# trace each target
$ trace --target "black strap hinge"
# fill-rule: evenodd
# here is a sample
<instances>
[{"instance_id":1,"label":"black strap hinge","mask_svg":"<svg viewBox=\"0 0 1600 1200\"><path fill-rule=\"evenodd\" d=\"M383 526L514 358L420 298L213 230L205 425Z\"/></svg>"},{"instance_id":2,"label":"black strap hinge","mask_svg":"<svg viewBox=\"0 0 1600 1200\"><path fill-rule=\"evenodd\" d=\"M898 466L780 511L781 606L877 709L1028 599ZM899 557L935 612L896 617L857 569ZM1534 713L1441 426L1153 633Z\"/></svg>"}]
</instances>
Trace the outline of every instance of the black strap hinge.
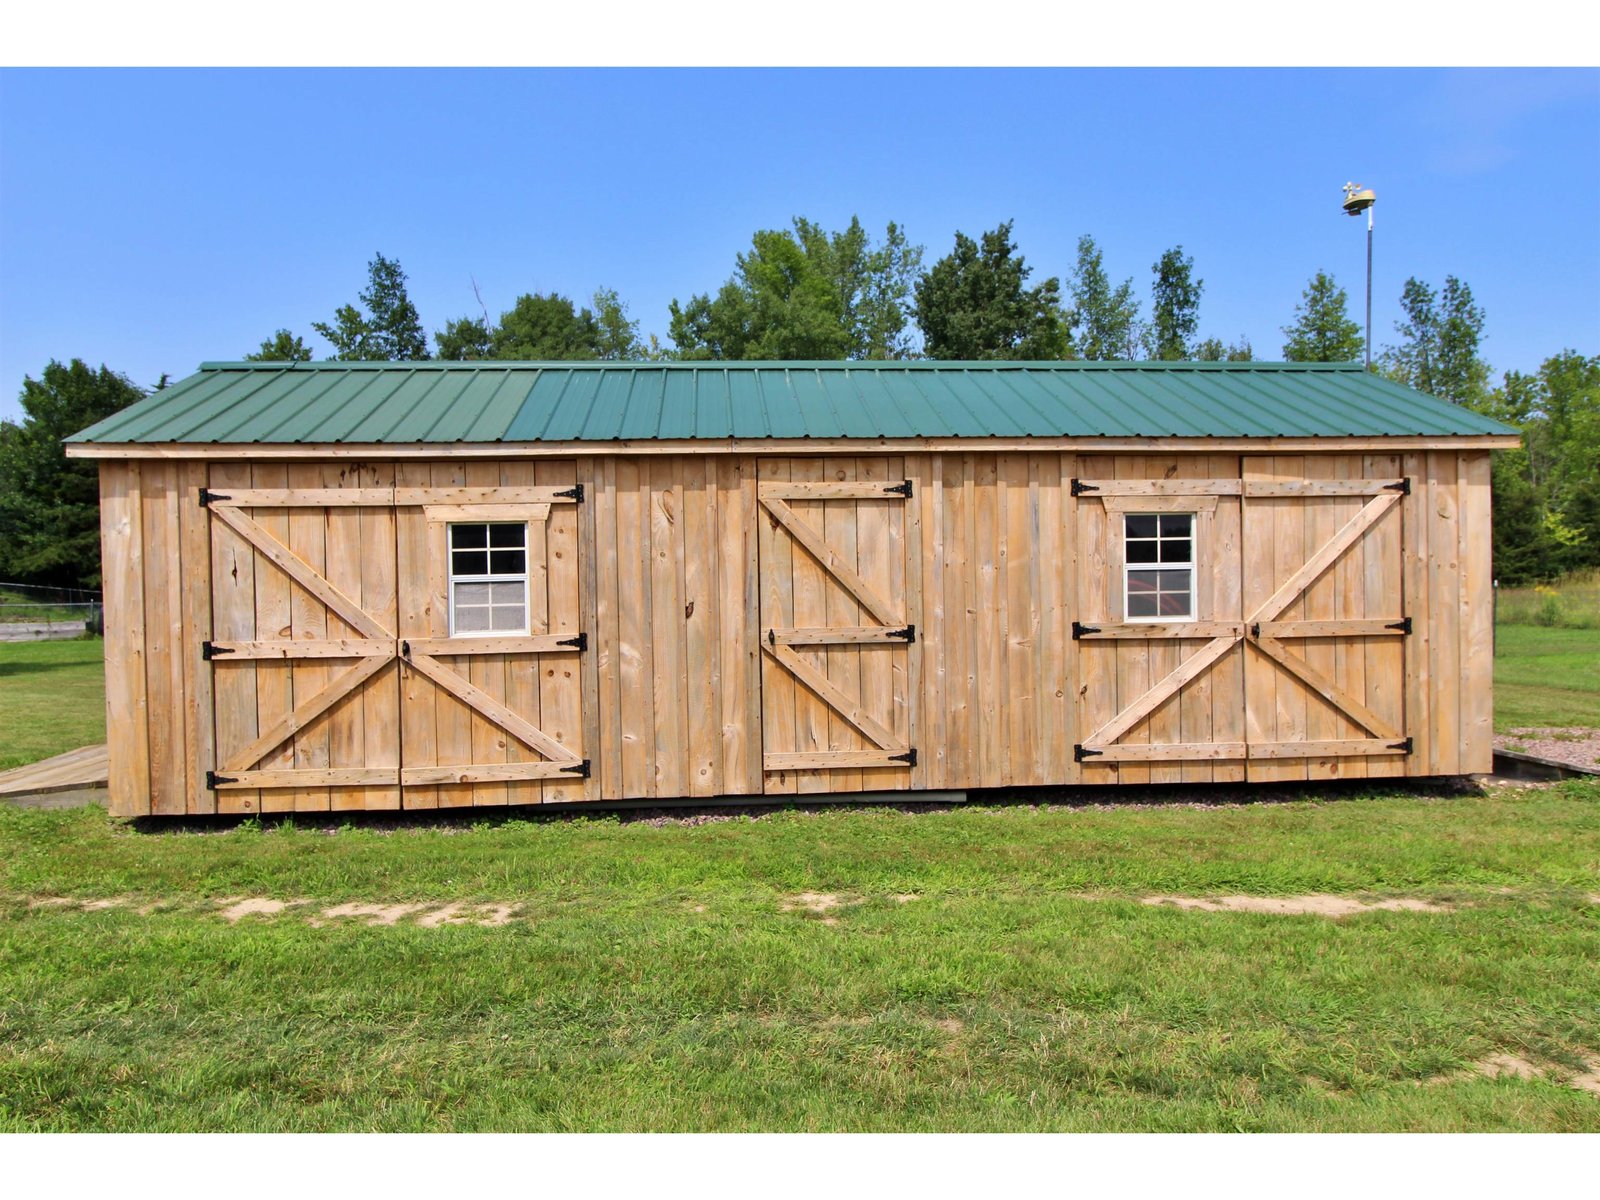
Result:
<instances>
[{"instance_id":1,"label":"black strap hinge","mask_svg":"<svg viewBox=\"0 0 1600 1200\"><path fill-rule=\"evenodd\" d=\"M886 636L897 639L901 639L909 644L916 642L916 627L913 623L900 629L892 630L888 631Z\"/></svg>"},{"instance_id":2,"label":"black strap hinge","mask_svg":"<svg viewBox=\"0 0 1600 1200\"><path fill-rule=\"evenodd\" d=\"M1392 743L1389 748L1393 750L1397 750L1409 755L1413 752L1414 744L1412 737L1407 737L1401 741Z\"/></svg>"},{"instance_id":3,"label":"black strap hinge","mask_svg":"<svg viewBox=\"0 0 1600 1200\"><path fill-rule=\"evenodd\" d=\"M1384 486L1386 490L1393 490L1408 496L1411 494L1411 481L1408 476L1396 482Z\"/></svg>"},{"instance_id":4,"label":"black strap hinge","mask_svg":"<svg viewBox=\"0 0 1600 1200\"><path fill-rule=\"evenodd\" d=\"M561 766L560 771L571 774L584 778L589 778L591 773L591 760L585 759L580 762Z\"/></svg>"},{"instance_id":5,"label":"black strap hinge","mask_svg":"<svg viewBox=\"0 0 1600 1200\"><path fill-rule=\"evenodd\" d=\"M230 500L232 496L216 493L205 487L201 487L198 491L198 500L201 507L209 507L212 502Z\"/></svg>"},{"instance_id":6,"label":"black strap hinge","mask_svg":"<svg viewBox=\"0 0 1600 1200\"><path fill-rule=\"evenodd\" d=\"M209 769L206 773L206 785L208 790L215 790L221 785L235 783L239 781L234 777L223 776Z\"/></svg>"},{"instance_id":7,"label":"black strap hinge","mask_svg":"<svg viewBox=\"0 0 1600 1200\"><path fill-rule=\"evenodd\" d=\"M1103 751L1086 747L1081 744L1074 744L1074 761L1081 762L1090 757L1103 755Z\"/></svg>"},{"instance_id":8,"label":"black strap hinge","mask_svg":"<svg viewBox=\"0 0 1600 1200\"><path fill-rule=\"evenodd\" d=\"M219 646L208 639L202 642L202 656L204 661L209 661L220 655L235 653L235 648L230 646Z\"/></svg>"},{"instance_id":9,"label":"black strap hinge","mask_svg":"<svg viewBox=\"0 0 1600 1200\"><path fill-rule=\"evenodd\" d=\"M553 493L558 498L564 498L571 499L579 503L584 502L584 488L583 484L579 483L568 489Z\"/></svg>"},{"instance_id":10,"label":"black strap hinge","mask_svg":"<svg viewBox=\"0 0 1600 1200\"><path fill-rule=\"evenodd\" d=\"M1071 495L1076 496L1099 491L1098 486L1087 482L1077 478L1073 478L1070 482L1070 491Z\"/></svg>"},{"instance_id":11,"label":"black strap hinge","mask_svg":"<svg viewBox=\"0 0 1600 1200\"><path fill-rule=\"evenodd\" d=\"M913 484L911 480L907 479L898 485L886 485L884 491L886 495L898 495L909 498L913 495Z\"/></svg>"},{"instance_id":12,"label":"black strap hinge","mask_svg":"<svg viewBox=\"0 0 1600 1200\"><path fill-rule=\"evenodd\" d=\"M902 762L913 768L917 765L917 760L918 754L917 749L913 747L903 754L895 754L889 756L890 760L896 762Z\"/></svg>"},{"instance_id":13,"label":"black strap hinge","mask_svg":"<svg viewBox=\"0 0 1600 1200\"><path fill-rule=\"evenodd\" d=\"M587 632L580 632L576 636L559 640L557 646L575 648L581 653L588 650Z\"/></svg>"},{"instance_id":14,"label":"black strap hinge","mask_svg":"<svg viewBox=\"0 0 1600 1200\"><path fill-rule=\"evenodd\" d=\"M1077 621L1072 621L1071 634L1073 640L1079 640L1086 635L1093 634L1101 632L1100 627L1089 626Z\"/></svg>"},{"instance_id":15,"label":"black strap hinge","mask_svg":"<svg viewBox=\"0 0 1600 1200\"><path fill-rule=\"evenodd\" d=\"M1385 628L1398 630L1404 634L1409 635L1413 633L1412 618L1408 616L1404 618L1400 621L1388 624Z\"/></svg>"}]
</instances>

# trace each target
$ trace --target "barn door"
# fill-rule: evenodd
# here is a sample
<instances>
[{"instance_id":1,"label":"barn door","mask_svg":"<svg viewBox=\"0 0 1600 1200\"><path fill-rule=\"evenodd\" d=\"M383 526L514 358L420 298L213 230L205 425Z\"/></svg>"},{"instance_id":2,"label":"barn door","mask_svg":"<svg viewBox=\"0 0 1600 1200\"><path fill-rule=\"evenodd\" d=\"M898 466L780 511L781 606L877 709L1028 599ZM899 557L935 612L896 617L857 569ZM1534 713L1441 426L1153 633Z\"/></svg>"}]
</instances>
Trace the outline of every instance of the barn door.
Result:
<instances>
[{"instance_id":1,"label":"barn door","mask_svg":"<svg viewBox=\"0 0 1600 1200\"><path fill-rule=\"evenodd\" d=\"M1403 638L1411 629L1402 592L1401 502L1409 481L1394 478L1392 458L1328 457L1246 458L1239 478L1180 478L1205 461L1138 460L1101 466L1111 477L1075 480L1085 578L1073 635L1079 642L1081 718L1075 754L1088 782L1103 780L1108 764L1129 764L1117 773L1125 781L1173 782L1215 778L1276 779L1395 773L1394 762L1411 751L1402 714Z\"/></svg>"},{"instance_id":2,"label":"barn door","mask_svg":"<svg viewBox=\"0 0 1600 1200\"><path fill-rule=\"evenodd\" d=\"M908 787L917 752L909 742L908 653L917 631L907 618L905 508L912 489L899 459L766 460L761 465L758 496L761 511L759 549L763 754L766 792L841 791Z\"/></svg>"},{"instance_id":3,"label":"barn door","mask_svg":"<svg viewBox=\"0 0 1600 1200\"><path fill-rule=\"evenodd\" d=\"M399 807L398 743L368 736L372 730L393 729L398 715L393 557L366 552L366 546L393 544L392 490L376 470L242 464L213 467L212 483L194 498L209 511L212 558L212 635L201 651L213 670L216 761L206 777L223 811Z\"/></svg>"},{"instance_id":4,"label":"barn door","mask_svg":"<svg viewBox=\"0 0 1600 1200\"><path fill-rule=\"evenodd\" d=\"M398 467L220 466L197 498L210 512L213 559L213 636L202 652L213 668L217 757L207 785L232 797L226 809L397 808L461 804L523 803L582 797L581 712L577 657L588 645L579 623L576 504L583 493L558 463L537 467L553 481L535 486L532 465L505 466L506 473L526 472L529 486L467 486L454 477L435 485L432 472L459 475L461 468L406 464ZM474 605L476 594L458 593L463 609L474 609L452 629L450 526L516 530L514 606ZM516 627L500 636L494 624L503 611L515 615Z\"/></svg>"}]
</instances>

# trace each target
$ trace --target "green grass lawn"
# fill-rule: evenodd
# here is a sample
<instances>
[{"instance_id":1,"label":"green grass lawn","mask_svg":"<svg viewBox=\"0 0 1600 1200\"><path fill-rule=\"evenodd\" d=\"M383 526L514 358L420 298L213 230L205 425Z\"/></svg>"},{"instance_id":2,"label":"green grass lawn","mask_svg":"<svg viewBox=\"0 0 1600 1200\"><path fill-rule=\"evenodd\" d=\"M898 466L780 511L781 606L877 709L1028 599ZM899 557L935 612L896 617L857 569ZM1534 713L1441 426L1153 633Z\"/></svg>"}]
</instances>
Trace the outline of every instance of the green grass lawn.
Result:
<instances>
[{"instance_id":1,"label":"green grass lawn","mask_svg":"<svg viewBox=\"0 0 1600 1200\"><path fill-rule=\"evenodd\" d=\"M841 808L685 823L590 817L213 827L140 833L97 812L0 811L0 1129L895 1130L1600 1130L1600 1098L1563 1084L1600 1045L1600 787L1573 783L1532 791L1361 794L1251 805L1075 808L990 805L927 811ZM1178 911L1139 903L1148 894L1316 894L1424 897L1450 912L1370 912L1346 918ZM521 907L503 927L380 925L310 915L348 902L512 901ZM311 901L274 918L221 919L216 901L240 895ZM1548 1070L1547 1078L1486 1080L1468 1069L1495 1054L1516 1054ZM29 904L40 897L121 898L99 912ZM833 893L840 905L822 912L792 906L800 893Z\"/></svg>"},{"instance_id":2,"label":"green grass lawn","mask_svg":"<svg viewBox=\"0 0 1600 1200\"><path fill-rule=\"evenodd\" d=\"M105 740L105 708L102 639L0 643L0 770L16 767Z\"/></svg>"},{"instance_id":3,"label":"green grass lawn","mask_svg":"<svg viewBox=\"0 0 1600 1200\"><path fill-rule=\"evenodd\" d=\"M1600 628L1590 629L1503 625L1498 627L1495 669L1495 727L1499 731L1532 726L1576 726L1600 728Z\"/></svg>"}]
</instances>

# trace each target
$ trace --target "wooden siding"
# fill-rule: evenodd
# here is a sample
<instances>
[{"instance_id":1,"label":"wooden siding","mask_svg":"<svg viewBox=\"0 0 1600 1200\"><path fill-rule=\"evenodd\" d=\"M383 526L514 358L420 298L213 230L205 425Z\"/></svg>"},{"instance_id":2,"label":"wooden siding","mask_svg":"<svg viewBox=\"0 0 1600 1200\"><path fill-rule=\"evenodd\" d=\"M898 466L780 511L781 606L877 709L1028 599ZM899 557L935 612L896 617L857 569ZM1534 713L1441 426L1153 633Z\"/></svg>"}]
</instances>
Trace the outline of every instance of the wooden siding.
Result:
<instances>
[{"instance_id":1,"label":"wooden siding","mask_svg":"<svg viewBox=\"0 0 1600 1200\"><path fill-rule=\"evenodd\" d=\"M1491 762L1489 458L1481 449L1240 453L1030 451L972 446L957 452L638 456L281 460L106 459L101 467L111 805L117 815L388 808L1036 785L1235 782L1484 772ZM530 638L451 655L442 524L426 508L498 498L548 515L530 522ZM1136 629L1121 621L1121 513L1144 504L1199 512L1195 624ZM201 486L256 503L239 509L312 576L310 587L196 497ZM365 660L372 671L246 766L237 757ZM762 483L800 485L781 502L814 536L808 549L762 505ZM1302 589L1279 593L1354 521L1363 527ZM916 639L899 641L841 577L857 578ZM917 752L915 766L886 765L867 728ZM910 497L864 499L860 488L907 481ZM549 503L551 491L583 486L583 503ZM583 633L588 647L553 651L550 639ZM1253 635L1250 616L1283 602ZM233 651L202 658L207 640ZM1410 634L1386 627L1410 616Z\"/></svg>"}]
</instances>

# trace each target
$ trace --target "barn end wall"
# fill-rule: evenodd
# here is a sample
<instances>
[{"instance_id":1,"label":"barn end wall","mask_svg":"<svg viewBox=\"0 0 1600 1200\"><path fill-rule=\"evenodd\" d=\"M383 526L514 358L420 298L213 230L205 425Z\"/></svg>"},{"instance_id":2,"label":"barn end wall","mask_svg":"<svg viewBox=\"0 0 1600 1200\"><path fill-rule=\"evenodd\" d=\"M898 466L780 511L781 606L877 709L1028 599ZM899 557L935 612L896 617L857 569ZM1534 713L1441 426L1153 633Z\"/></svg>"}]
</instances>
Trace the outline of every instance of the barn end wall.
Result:
<instances>
[{"instance_id":1,"label":"barn end wall","mask_svg":"<svg viewBox=\"0 0 1600 1200\"><path fill-rule=\"evenodd\" d=\"M369 809L911 789L1444 775L1488 771L1492 753L1489 457L1487 451L1339 452L1294 455L1001 453L603 456L534 464L520 460L300 464L115 458L101 462L111 808L118 815ZM585 649L551 656L438 656L492 713L500 703L588 761L588 772L523 779L517 765L541 757L401 660L379 664L367 680L252 768L312 771L318 786L211 787L224 759L338 679L339 661L206 660L204 643L363 637L197 503L199 490L557 486L581 483L584 502L552 509L546 564L550 627L585 633ZM1275 617L1286 641L1215 646L1217 636L1150 638L1117 635L1117 513L1130 502L1094 494L1094 482L1237 481L1203 515L1197 596L1208 635L1238 626L1378 495L1355 481L1411 481L1340 558ZM259 524L324 573L384 630L424 640L441 636L439 563L425 526L403 508L258 510ZM826 630L879 623L763 504L761 484L841 484L849 497L785 499L789 514L841 557L842 569L915 631L914 640L777 647L767 638L774 624ZM1211 663L1124 732L1094 740L1199 653ZM1298 638L1317 621L1366 630L1409 616L1411 633ZM881 733L878 745L805 684L805 662L864 727ZM1410 742L1409 750L1353 751L1386 739L1348 717L1352 711ZM861 487L911 481L909 497L859 499ZM1286 485L1319 480L1320 498L1300 504ZM915 763L884 765L903 746L916 748ZM1261 499L1243 493L1247 481L1279 488ZM812 753L847 756L814 768ZM1299 667L1271 658L1288 646ZM1103 631L1073 638L1073 624Z\"/></svg>"}]
</instances>

